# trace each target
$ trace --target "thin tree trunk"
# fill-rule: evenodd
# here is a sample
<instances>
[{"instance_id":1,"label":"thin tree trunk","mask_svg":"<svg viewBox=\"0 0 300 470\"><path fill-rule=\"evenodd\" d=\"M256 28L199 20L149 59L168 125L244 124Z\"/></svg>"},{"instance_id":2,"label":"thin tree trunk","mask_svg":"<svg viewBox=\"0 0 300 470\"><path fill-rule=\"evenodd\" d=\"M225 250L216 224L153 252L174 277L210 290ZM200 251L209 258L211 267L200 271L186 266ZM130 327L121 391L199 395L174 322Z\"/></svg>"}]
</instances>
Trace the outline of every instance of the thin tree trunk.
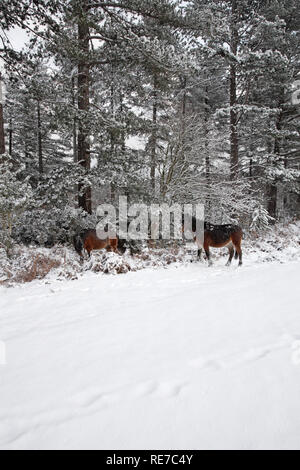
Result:
<instances>
[{"instance_id":1,"label":"thin tree trunk","mask_svg":"<svg viewBox=\"0 0 300 470\"><path fill-rule=\"evenodd\" d=\"M183 77L181 83L181 88L183 89L182 102L182 122L183 134L185 133L186 119L186 113L187 95L187 81L186 77Z\"/></svg>"},{"instance_id":2,"label":"thin tree trunk","mask_svg":"<svg viewBox=\"0 0 300 470\"><path fill-rule=\"evenodd\" d=\"M114 75L114 70L112 66L111 72L111 76L110 95L110 109L112 120L116 119L115 118L115 94ZM115 138L114 129L110 129L110 142L111 152L113 155L115 148Z\"/></svg>"},{"instance_id":3,"label":"thin tree trunk","mask_svg":"<svg viewBox=\"0 0 300 470\"><path fill-rule=\"evenodd\" d=\"M0 74L0 154L4 154L5 152L5 140L4 127L3 108L3 103L2 84L2 80L1 71Z\"/></svg>"},{"instance_id":4,"label":"thin tree trunk","mask_svg":"<svg viewBox=\"0 0 300 470\"><path fill-rule=\"evenodd\" d=\"M10 119L9 136L9 155L12 156L13 142L13 134L12 119Z\"/></svg>"},{"instance_id":5,"label":"thin tree trunk","mask_svg":"<svg viewBox=\"0 0 300 470\"><path fill-rule=\"evenodd\" d=\"M110 111L112 119L113 120L115 120L115 74L113 64L111 67L111 75L110 96ZM115 141L115 131L113 127L110 131L110 147L111 155L112 157L115 153L115 146L116 148ZM116 195L116 190L113 180L110 184L110 191L111 201L112 205L115 201Z\"/></svg>"},{"instance_id":6,"label":"thin tree trunk","mask_svg":"<svg viewBox=\"0 0 300 470\"><path fill-rule=\"evenodd\" d=\"M85 121L90 105L90 77L89 54L90 50L89 43L89 26L87 20L87 16L89 8L87 0L81 0L81 9L78 20L78 37L80 48L80 54L81 56L78 65L78 108L81 115L79 120L78 133L78 162L84 169L87 174L91 168L90 153L89 134L88 127ZM79 184L79 192L78 199L79 207L91 214L92 212L91 195L91 187L84 188L82 184Z\"/></svg>"},{"instance_id":7,"label":"thin tree trunk","mask_svg":"<svg viewBox=\"0 0 300 470\"><path fill-rule=\"evenodd\" d=\"M253 159L254 158L250 157L249 164L249 178L251 178L252 180L253 176Z\"/></svg>"},{"instance_id":8,"label":"thin tree trunk","mask_svg":"<svg viewBox=\"0 0 300 470\"><path fill-rule=\"evenodd\" d=\"M25 164L27 169L28 167L29 154L28 149L28 141L26 136L24 144Z\"/></svg>"},{"instance_id":9,"label":"thin tree trunk","mask_svg":"<svg viewBox=\"0 0 300 470\"><path fill-rule=\"evenodd\" d=\"M209 151L209 140L208 136L209 132L208 126L209 110L208 87L206 87L205 92L205 98L204 103L205 107L204 112L205 134L205 172L207 188L206 207L207 217L210 221L211 211L211 165Z\"/></svg>"},{"instance_id":10,"label":"thin tree trunk","mask_svg":"<svg viewBox=\"0 0 300 470\"><path fill-rule=\"evenodd\" d=\"M151 183L152 189L155 190L155 185L156 163L156 157L157 135L157 77L155 73L154 75L153 88L153 97L152 120L152 125L153 127L151 139L151 169L150 173Z\"/></svg>"},{"instance_id":11,"label":"thin tree trunk","mask_svg":"<svg viewBox=\"0 0 300 470\"><path fill-rule=\"evenodd\" d=\"M123 118L124 110L124 98L122 92L120 94L120 111L122 126L126 125L125 124L124 117ZM124 126L121 132L121 146L122 152L125 152L126 148L126 136L124 128Z\"/></svg>"},{"instance_id":12,"label":"thin tree trunk","mask_svg":"<svg viewBox=\"0 0 300 470\"><path fill-rule=\"evenodd\" d=\"M76 115L73 120L73 159L74 163L77 163L78 158L77 139L77 124ZM73 108L75 111L76 103L75 82L75 78L73 77L72 77L72 102Z\"/></svg>"},{"instance_id":13,"label":"thin tree trunk","mask_svg":"<svg viewBox=\"0 0 300 470\"><path fill-rule=\"evenodd\" d=\"M238 176L239 156L239 143L237 125L238 127L238 115L235 107L237 103L237 66L235 62L232 62L230 66L230 127L231 157L230 161L231 177L234 181ZM238 24L237 26L238 18L238 7L237 0L232 0L232 14L231 37L231 52L236 56L238 49Z\"/></svg>"},{"instance_id":14,"label":"thin tree trunk","mask_svg":"<svg viewBox=\"0 0 300 470\"><path fill-rule=\"evenodd\" d=\"M276 178L274 181L269 184L268 191L268 212L270 216L274 219L271 223L276 223L277 211L277 207L278 191ZM274 150L275 158L280 156L281 149L281 139L277 136L275 137ZM276 127L277 131L280 131L282 127L282 123L283 113L281 112L276 123ZM275 162L275 166L277 164L276 160ZM283 101L282 103L279 103L282 105Z\"/></svg>"},{"instance_id":15,"label":"thin tree trunk","mask_svg":"<svg viewBox=\"0 0 300 470\"><path fill-rule=\"evenodd\" d=\"M183 91L182 98L182 109L181 114L182 120L181 118L182 124L181 122L182 142L182 157L183 159L185 154L186 134L186 120L187 100L187 81L186 77L183 77L181 83L181 87Z\"/></svg>"},{"instance_id":16,"label":"thin tree trunk","mask_svg":"<svg viewBox=\"0 0 300 470\"><path fill-rule=\"evenodd\" d=\"M38 149L39 169L39 174L42 175L44 170L43 165L43 158L42 139L41 120L41 112L40 101L38 101L37 104L37 110L38 130Z\"/></svg>"},{"instance_id":17,"label":"thin tree trunk","mask_svg":"<svg viewBox=\"0 0 300 470\"><path fill-rule=\"evenodd\" d=\"M273 183L269 185L268 192L268 212L271 217L273 217L274 220L271 221L272 224L274 224L276 220L277 210L277 185L274 183Z\"/></svg>"}]
</instances>

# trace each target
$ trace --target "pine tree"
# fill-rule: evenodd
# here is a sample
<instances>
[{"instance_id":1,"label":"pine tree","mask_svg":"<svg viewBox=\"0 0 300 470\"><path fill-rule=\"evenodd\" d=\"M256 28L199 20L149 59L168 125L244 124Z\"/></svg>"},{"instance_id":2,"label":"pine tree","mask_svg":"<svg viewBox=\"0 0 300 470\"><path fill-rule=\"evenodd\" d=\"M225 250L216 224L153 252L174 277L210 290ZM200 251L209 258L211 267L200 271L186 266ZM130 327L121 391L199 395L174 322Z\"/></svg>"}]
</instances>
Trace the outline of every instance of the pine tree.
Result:
<instances>
[{"instance_id":1,"label":"pine tree","mask_svg":"<svg viewBox=\"0 0 300 470\"><path fill-rule=\"evenodd\" d=\"M0 166L0 223L1 227L0 234L0 243L8 252L12 246L12 234L14 225L20 215L25 209L29 202L32 196L30 185L24 181L20 181L18 174L20 170L9 157L9 155L5 155L1 157Z\"/></svg>"},{"instance_id":2,"label":"pine tree","mask_svg":"<svg viewBox=\"0 0 300 470\"><path fill-rule=\"evenodd\" d=\"M2 76L0 71L0 155L4 154L5 152L5 142L4 127L3 108L3 100L2 81Z\"/></svg>"}]
</instances>

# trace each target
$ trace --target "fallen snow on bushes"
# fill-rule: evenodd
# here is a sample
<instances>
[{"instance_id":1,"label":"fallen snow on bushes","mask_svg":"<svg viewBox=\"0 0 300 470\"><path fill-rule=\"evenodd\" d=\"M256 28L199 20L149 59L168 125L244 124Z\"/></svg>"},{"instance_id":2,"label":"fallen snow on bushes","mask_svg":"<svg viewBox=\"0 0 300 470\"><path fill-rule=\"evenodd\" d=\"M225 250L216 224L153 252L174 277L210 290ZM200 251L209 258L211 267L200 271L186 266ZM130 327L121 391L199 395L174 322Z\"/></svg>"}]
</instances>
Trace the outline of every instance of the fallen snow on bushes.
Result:
<instances>
[{"instance_id":1,"label":"fallen snow on bushes","mask_svg":"<svg viewBox=\"0 0 300 470\"><path fill-rule=\"evenodd\" d=\"M164 248L151 249L144 247L141 251L132 256L128 253L122 256L104 251L92 253L91 258L82 262L72 247L56 246L50 249L33 247L18 246L14 248L12 255L8 257L3 249L0 249L0 285L11 286L37 280L47 282L67 279L74 280L85 275L89 271L101 274L125 274L131 271L136 271L147 268L159 268L166 267L172 264L182 265L197 261L197 248L195 244L175 245ZM300 247L300 222L285 225L279 224L271 228L264 235L246 234L243 244L244 264L272 262L278 262L282 263L295 260L299 257ZM213 259L218 262L226 262L227 252L226 248L221 250L212 249Z\"/></svg>"}]
</instances>

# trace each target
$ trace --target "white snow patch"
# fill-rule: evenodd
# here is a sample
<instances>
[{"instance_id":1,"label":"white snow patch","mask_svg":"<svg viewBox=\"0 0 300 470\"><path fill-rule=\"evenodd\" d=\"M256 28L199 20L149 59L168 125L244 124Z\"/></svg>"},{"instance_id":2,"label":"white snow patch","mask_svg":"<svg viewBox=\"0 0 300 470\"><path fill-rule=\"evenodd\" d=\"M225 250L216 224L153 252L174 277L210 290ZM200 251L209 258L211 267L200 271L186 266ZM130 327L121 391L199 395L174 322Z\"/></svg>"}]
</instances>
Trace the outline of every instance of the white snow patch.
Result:
<instances>
[{"instance_id":1,"label":"white snow patch","mask_svg":"<svg viewBox=\"0 0 300 470\"><path fill-rule=\"evenodd\" d=\"M130 136L126 141L126 146L134 150L144 150L145 148L146 143L146 139L142 137L136 136Z\"/></svg>"},{"instance_id":2,"label":"white snow patch","mask_svg":"<svg viewBox=\"0 0 300 470\"><path fill-rule=\"evenodd\" d=\"M300 423L298 409L300 386L299 350L300 324L298 309L300 299L299 286L300 263L248 265L241 269L234 267L228 269L218 262L213 268L198 264L131 272L124 276L100 276L90 272L79 280L43 285L33 283L11 289L0 288L1 341L6 345L6 366L0 366L0 449L131 449L176 449L229 448L248 449L271 448L299 448Z\"/></svg>"},{"instance_id":3,"label":"white snow patch","mask_svg":"<svg viewBox=\"0 0 300 470\"><path fill-rule=\"evenodd\" d=\"M44 279L26 284L14 284L15 288L0 287L0 341L5 360L0 361L0 449L294 449L299 449L300 422L298 410L300 388L299 243L299 224L287 228L283 226L274 228L263 239L244 241L245 267L224 267L224 256L215 257L215 265L209 269L205 263L190 263L186 252L180 262L175 255L171 267L162 261L163 270L154 264L167 255L166 251L142 253L145 259L126 256L122 263L132 263L126 275L109 276L95 272L97 266L109 266L109 273L119 269L120 257L101 253L81 266L72 251L57 247L49 252L65 261ZM81 268L78 280L66 280L68 268L71 277ZM48 250L39 249L39 253L47 257ZM149 268L133 272L142 267Z\"/></svg>"}]
</instances>

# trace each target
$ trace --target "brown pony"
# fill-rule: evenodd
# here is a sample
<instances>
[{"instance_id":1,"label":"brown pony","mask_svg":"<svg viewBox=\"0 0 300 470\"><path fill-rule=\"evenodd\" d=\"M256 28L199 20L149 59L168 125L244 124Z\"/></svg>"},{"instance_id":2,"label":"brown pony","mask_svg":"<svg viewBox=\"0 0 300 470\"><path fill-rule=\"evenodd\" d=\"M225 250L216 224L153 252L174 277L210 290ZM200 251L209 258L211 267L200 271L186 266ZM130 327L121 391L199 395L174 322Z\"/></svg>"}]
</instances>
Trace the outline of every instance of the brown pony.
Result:
<instances>
[{"instance_id":1,"label":"brown pony","mask_svg":"<svg viewBox=\"0 0 300 470\"><path fill-rule=\"evenodd\" d=\"M242 266L242 251L241 246L243 234L242 228L240 226L232 224L220 225L215 225L204 221L204 236L201 242L196 236L194 239L198 246L198 258L201 259L202 249L204 249L209 265L212 265L211 257L209 247L220 248L227 246L229 251L229 258L226 265L230 266L234 255L235 259L239 259L239 266ZM196 232L196 218L192 217L192 229L195 234Z\"/></svg>"},{"instance_id":2,"label":"brown pony","mask_svg":"<svg viewBox=\"0 0 300 470\"><path fill-rule=\"evenodd\" d=\"M73 239L74 246L77 253L83 258L83 250L86 250L90 258L92 251L97 250L105 249L108 251L112 251L118 254L118 248L122 249L123 247L121 241L117 238L107 238L103 240L98 238L96 231L92 229L84 232L79 235L76 235Z\"/></svg>"}]
</instances>

